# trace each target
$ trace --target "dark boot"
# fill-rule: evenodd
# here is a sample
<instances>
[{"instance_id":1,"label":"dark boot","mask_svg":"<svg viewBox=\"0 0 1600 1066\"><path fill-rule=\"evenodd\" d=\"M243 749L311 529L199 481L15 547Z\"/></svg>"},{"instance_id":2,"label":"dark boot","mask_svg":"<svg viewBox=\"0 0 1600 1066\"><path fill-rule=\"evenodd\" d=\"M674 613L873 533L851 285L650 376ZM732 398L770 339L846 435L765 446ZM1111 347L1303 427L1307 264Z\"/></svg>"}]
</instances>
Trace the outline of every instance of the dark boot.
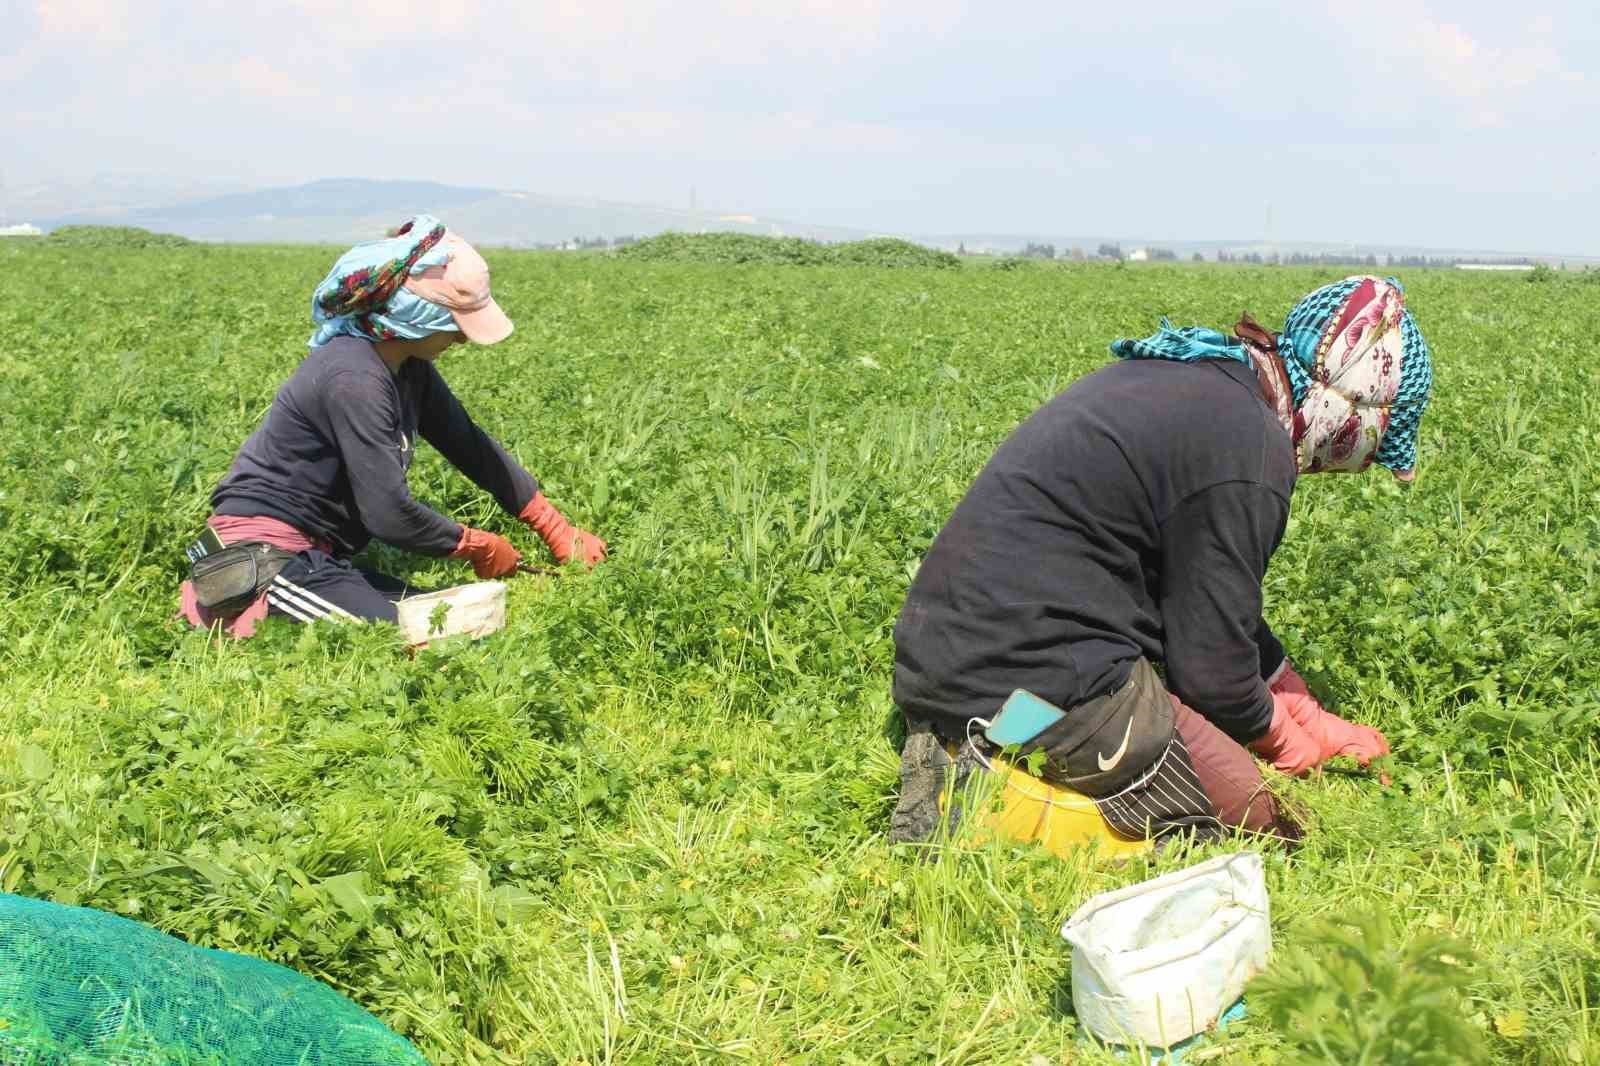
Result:
<instances>
[{"instance_id":1,"label":"dark boot","mask_svg":"<svg viewBox=\"0 0 1600 1066\"><path fill-rule=\"evenodd\" d=\"M891 818L889 837L891 843L923 842L932 836L940 817L940 796L946 782L946 770L954 763L945 748L943 740L933 730L930 723L908 720L906 738L902 751L899 800Z\"/></svg>"},{"instance_id":2,"label":"dark boot","mask_svg":"<svg viewBox=\"0 0 1600 1066\"><path fill-rule=\"evenodd\" d=\"M960 793L971 773L983 767L971 745L963 744L953 759L948 753L946 743L926 721L908 720L906 741L902 750L899 800L891 818L890 843L922 842L931 838L940 820L940 798L949 780L949 771L954 768L954 795L950 806L947 828L954 831L961 817Z\"/></svg>"}]
</instances>

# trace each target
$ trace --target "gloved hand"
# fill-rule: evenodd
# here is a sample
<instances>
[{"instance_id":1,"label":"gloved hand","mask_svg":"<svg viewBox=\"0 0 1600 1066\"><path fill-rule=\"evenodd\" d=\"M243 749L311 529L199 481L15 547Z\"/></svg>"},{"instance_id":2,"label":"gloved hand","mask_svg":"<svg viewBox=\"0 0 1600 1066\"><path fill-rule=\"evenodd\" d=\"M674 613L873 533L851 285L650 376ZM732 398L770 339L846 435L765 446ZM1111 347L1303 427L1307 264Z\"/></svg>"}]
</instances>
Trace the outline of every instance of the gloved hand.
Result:
<instances>
[{"instance_id":1,"label":"gloved hand","mask_svg":"<svg viewBox=\"0 0 1600 1066\"><path fill-rule=\"evenodd\" d=\"M1319 748L1314 741L1275 699L1273 717L1266 733L1247 745L1251 751L1270 762L1280 772L1293 776L1300 776L1321 763Z\"/></svg>"},{"instance_id":2,"label":"gloved hand","mask_svg":"<svg viewBox=\"0 0 1600 1066\"><path fill-rule=\"evenodd\" d=\"M1278 674L1269 687L1275 707L1284 710L1318 747L1320 763L1338 755L1354 756L1360 765L1365 766L1373 759L1391 752L1383 733L1371 727L1349 722L1325 710L1310 692L1304 681L1286 659Z\"/></svg>"},{"instance_id":3,"label":"gloved hand","mask_svg":"<svg viewBox=\"0 0 1600 1066\"><path fill-rule=\"evenodd\" d=\"M572 526L565 518L544 496L542 492L537 492L518 516L544 540L558 563L565 564L573 559L579 559L590 568L607 557L608 549L606 542L593 534Z\"/></svg>"},{"instance_id":4,"label":"gloved hand","mask_svg":"<svg viewBox=\"0 0 1600 1066\"><path fill-rule=\"evenodd\" d=\"M457 546L448 556L453 559L465 559L470 561L478 578L483 579L504 577L514 572L521 556L507 539L488 531L465 526Z\"/></svg>"}]
</instances>

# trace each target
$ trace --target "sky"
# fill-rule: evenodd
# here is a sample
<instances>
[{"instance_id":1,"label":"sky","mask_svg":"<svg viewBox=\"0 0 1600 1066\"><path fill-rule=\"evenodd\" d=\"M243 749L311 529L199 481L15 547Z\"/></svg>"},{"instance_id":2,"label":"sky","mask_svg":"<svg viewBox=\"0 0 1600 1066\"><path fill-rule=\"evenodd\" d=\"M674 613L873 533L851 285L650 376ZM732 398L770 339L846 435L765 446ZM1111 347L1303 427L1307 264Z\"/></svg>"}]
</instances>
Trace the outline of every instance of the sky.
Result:
<instances>
[{"instance_id":1,"label":"sky","mask_svg":"<svg viewBox=\"0 0 1600 1066\"><path fill-rule=\"evenodd\" d=\"M968 3L957 0L827 0L757 5L716 0L266 0L253 4L199 0L0 0L0 182L71 181L106 172L171 175L258 187L333 177L416 179L645 203L704 206L813 223L908 233L1029 233L1181 240L1264 239L1600 254L1600 12L1581 0L1546 5L1412 0L1342 0L1329 6L1280 2Z\"/></svg>"}]
</instances>

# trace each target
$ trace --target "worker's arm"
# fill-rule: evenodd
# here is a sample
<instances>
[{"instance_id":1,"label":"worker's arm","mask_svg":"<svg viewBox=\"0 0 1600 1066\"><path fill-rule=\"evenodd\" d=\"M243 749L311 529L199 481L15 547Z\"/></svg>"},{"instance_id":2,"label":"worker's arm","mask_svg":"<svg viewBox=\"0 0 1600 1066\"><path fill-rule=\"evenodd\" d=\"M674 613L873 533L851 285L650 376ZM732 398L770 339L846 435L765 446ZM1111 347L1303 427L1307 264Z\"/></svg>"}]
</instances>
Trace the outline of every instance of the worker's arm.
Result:
<instances>
[{"instance_id":1,"label":"worker's arm","mask_svg":"<svg viewBox=\"0 0 1600 1066\"><path fill-rule=\"evenodd\" d=\"M329 427L343 461L360 522L374 537L407 551L442 557L458 547L463 527L411 497L399 444L401 434L397 392L386 381L351 369L335 374L326 381L324 399Z\"/></svg>"},{"instance_id":2,"label":"worker's arm","mask_svg":"<svg viewBox=\"0 0 1600 1066\"><path fill-rule=\"evenodd\" d=\"M1276 676L1282 673L1288 661L1285 650L1263 617L1258 624L1255 636L1260 666L1260 676L1270 685Z\"/></svg>"},{"instance_id":3,"label":"worker's arm","mask_svg":"<svg viewBox=\"0 0 1600 1066\"><path fill-rule=\"evenodd\" d=\"M1167 680L1171 692L1241 744L1264 735L1273 719L1273 702L1263 678L1262 615L1262 579L1287 521L1288 501L1264 486L1250 482L1228 482L1211 487L1186 499L1163 523L1160 595Z\"/></svg>"},{"instance_id":4,"label":"worker's arm","mask_svg":"<svg viewBox=\"0 0 1600 1066\"><path fill-rule=\"evenodd\" d=\"M496 499L500 506L523 521L542 538L560 564L575 558L591 566L607 556L608 545L598 537L574 526L545 498L534 478L492 438L477 426L433 366L427 365L418 431L446 457L453 465Z\"/></svg>"}]
</instances>

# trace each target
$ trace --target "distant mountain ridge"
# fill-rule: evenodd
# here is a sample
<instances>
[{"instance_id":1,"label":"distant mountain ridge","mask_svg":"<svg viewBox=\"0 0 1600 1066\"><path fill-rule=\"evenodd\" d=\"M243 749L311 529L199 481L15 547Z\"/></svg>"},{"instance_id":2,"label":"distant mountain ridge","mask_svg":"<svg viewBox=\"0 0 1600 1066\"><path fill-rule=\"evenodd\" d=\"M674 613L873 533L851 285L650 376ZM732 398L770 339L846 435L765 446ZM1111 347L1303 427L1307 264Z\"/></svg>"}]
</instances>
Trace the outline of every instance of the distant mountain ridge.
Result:
<instances>
[{"instance_id":1,"label":"distant mountain ridge","mask_svg":"<svg viewBox=\"0 0 1600 1066\"><path fill-rule=\"evenodd\" d=\"M416 181L339 178L177 202L169 205L112 209L94 208L31 221L47 229L66 224L107 223L134 225L202 240L222 241L346 243L376 237L409 215L426 212L437 215L474 242L486 245L519 246L556 243L582 238L644 237L670 230L707 230L808 237L825 240L859 239L871 235L865 231L764 219L753 215L546 196L526 192Z\"/></svg>"},{"instance_id":2,"label":"distant mountain ridge","mask_svg":"<svg viewBox=\"0 0 1600 1066\"><path fill-rule=\"evenodd\" d=\"M1449 249L1337 242L1233 240L1202 241L1156 240L1040 234L946 233L936 235L867 230L790 221L748 213L617 202L424 181L330 178L297 185L237 191L224 182L142 175L109 175L69 183L0 189L0 223L32 223L46 230L71 223L131 225L205 241L346 244L377 237L412 213L434 213L478 245L520 247L556 245L577 240L651 236L668 231L722 231L842 242L892 235L946 250L1015 255L1030 243L1051 244L1062 258L1076 247L1091 255L1103 244L1118 244L1127 253L1139 248L1164 248L1186 260L1198 253L1209 260L1220 250L1232 255L1338 254L1350 256L1460 258L1492 259L1525 256L1572 265L1600 264L1596 257L1479 249Z\"/></svg>"},{"instance_id":3,"label":"distant mountain ridge","mask_svg":"<svg viewBox=\"0 0 1600 1066\"><path fill-rule=\"evenodd\" d=\"M483 201L499 195L497 190L418 181L375 181L348 179L325 179L302 185L263 189L180 203L155 210L167 219L201 221L240 220L312 217L339 217L358 205L363 214L382 212L401 214L420 210L419 205L427 205L432 213L441 213L450 208Z\"/></svg>"}]
</instances>

